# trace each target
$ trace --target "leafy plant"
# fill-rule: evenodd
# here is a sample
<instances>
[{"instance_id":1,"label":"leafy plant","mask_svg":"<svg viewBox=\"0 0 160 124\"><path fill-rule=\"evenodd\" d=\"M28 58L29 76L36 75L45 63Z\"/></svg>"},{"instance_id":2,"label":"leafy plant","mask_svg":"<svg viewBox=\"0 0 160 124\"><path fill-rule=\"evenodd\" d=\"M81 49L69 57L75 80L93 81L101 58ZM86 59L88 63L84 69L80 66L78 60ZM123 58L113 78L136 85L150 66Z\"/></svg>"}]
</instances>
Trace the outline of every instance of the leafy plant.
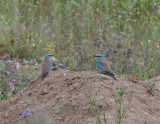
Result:
<instances>
[{"instance_id":1,"label":"leafy plant","mask_svg":"<svg viewBox=\"0 0 160 124\"><path fill-rule=\"evenodd\" d=\"M21 123L22 124L51 124L52 122L52 120L44 110L39 109L37 110L33 113L31 110L28 109L22 113L22 117L23 119Z\"/></svg>"},{"instance_id":2,"label":"leafy plant","mask_svg":"<svg viewBox=\"0 0 160 124\"><path fill-rule=\"evenodd\" d=\"M155 83L151 84L146 84L146 87L153 97L154 95L154 93Z\"/></svg>"},{"instance_id":3,"label":"leafy plant","mask_svg":"<svg viewBox=\"0 0 160 124\"><path fill-rule=\"evenodd\" d=\"M20 63L19 62L15 62L11 60L7 60L9 61L4 61L4 65L1 77L0 84L0 88L1 94L0 96L1 100L5 100L9 99L9 98L20 90L27 86L27 85L33 78L35 74L35 69L32 69L35 67L31 67L27 66L21 67Z\"/></svg>"}]
</instances>

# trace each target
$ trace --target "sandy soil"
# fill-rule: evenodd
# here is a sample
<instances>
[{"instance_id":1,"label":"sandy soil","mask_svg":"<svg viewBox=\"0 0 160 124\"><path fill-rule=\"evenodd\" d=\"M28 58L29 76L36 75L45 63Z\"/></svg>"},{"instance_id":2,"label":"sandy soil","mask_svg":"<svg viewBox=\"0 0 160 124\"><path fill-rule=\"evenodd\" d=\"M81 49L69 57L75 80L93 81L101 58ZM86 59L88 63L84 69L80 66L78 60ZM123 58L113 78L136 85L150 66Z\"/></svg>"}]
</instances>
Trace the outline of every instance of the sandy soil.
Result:
<instances>
[{"instance_id":1,"label":"sandy soil","mask_svg":"<svg viewBox=\"0 0 160 124\"><path fill-rule=\"evenodd\" d=\"M14 96L9 100L0 102L0 124L20 124L22 119L21 115L24 110L29 109L33 111L38 109L42 109L46 111L52 119L52 124L96 124L96 122L91 105L88 98L89 96L94 98L97 104L102 124L104 123L103 114L104 112L107 119L107 124L115 124L116 114L116 110L115 97L117 97L117 89L122 87L125 91L123 106L127 106L129 102L129 106L123 119L123 124L160 124L160 91L157 89L160 89L160 77L156 77L156 79L151 79L147 81L143 82L136 81L130 76L123 75L119 76L116 76L117 80L116 81L109 77L105 75L94 72L76 72L59 70L57 71L51 72L45 80L41 81L39 77L28 86ZM149 93L145 87L144 83L151 82L156 83L155 95L153 96Z\"/></svg>"}]
</instances>

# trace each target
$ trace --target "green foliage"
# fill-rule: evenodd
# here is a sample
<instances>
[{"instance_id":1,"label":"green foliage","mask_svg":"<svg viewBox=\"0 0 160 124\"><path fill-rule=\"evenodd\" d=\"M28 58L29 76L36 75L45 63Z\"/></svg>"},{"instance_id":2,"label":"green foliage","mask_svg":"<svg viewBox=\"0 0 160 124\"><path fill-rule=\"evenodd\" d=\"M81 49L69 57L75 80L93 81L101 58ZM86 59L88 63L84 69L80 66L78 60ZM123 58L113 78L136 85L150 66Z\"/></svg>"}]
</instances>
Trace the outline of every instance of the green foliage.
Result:
<instances>
[{"instance_id":1,"label":"green foliage","mask_svg":"<svg viewBox=\"0 0 160 124\"><path fill-rule=\"evenodd\" d=\"M98 107L96 101L91 93L90 87L88 86L87 85L88 91L88 93L86 95L88 99L92 109L94 115L96 120L96 124L101 124L100 115L99 114ZM106 120L105 119L107 118L104 117L105 122Z\"/></svg>"},{"instance_id":2,"label":"green foliage","mask_svg":"<svg viewBox=\"0 0 160 124\"><path fill-rule=\"evenodd\" d=\"M116 120L116 124L122 124L122 120L126 111L126 109L122 106L124 93L125 93L123 88L120 88L118 91L118 96L115 100L116 104L116 111L117 115Z\"/></svg>"},{"instance_id":3,"label":"green foliage","mask_svg":"<svg viewBox=\"0 0 160 124\"><path fill-rule=\"evenodd\" d=\"M94 116L96 120L96 124L100 124L103 122L101 122L99 110L98 105L96 101L91 92L91 89L89 85L88 84L87 82L87 86L88 92L86 94L87 97L91 106ZM104 112L103 115L104 124L107 124L107 120Z\"/></svg>"},{"instance_id":4,"label":"green foliage","mask_svg":"<svg viewBox=\"0 0 160 124\"><path fill-rule=\"evenodd\" d=\"M117 113L116 117L116 121L115 119L116 124L122 124L123 122L123 120L125 116L125 114L129 106L131 101L132 95L130 94L129 100L127 105L124 105L124 98L125 92L124 88L118 88L117 93L118 94L113 97L115 97L116 109L116 115Z\"/></svg>"},{"instance_id":5,"label":"green foliage","mask_svg":"<svg viewBox=\"0 0 160 124\"><path fill-rule=\"evenodd\" d=\"M0 100L6 100L10 98L11 97L19 91L28 85L29 83L33 78L36 73L35 72L36 67L32 66L34 67L25 66L23 67L19 67L18 62L14 62L10 60L4 63L3 71L2 69L1 71L1 75L0 79L1 77L0 84Z\"/></svg>"},{"instance_id":6,"label":"green foliage","mask_svg":"<svg viewBox=\"0 0 160 124\"><path fill-rule=\"evenodd\" d=\"M152 0L125 0L121 1L117 0L65 0L5 0L1 1L0 8L1 13L0 20L0 36L0 55L5 52L10 53L11 57L14 58L18 57L28 59L35 58L38 60L43 55L47 53L52 53L60 62L74 70L93 70L95 66L93 54L98 53L105 54L112 63L114 70L117 74L128 73L141 80L144 80L153 76L160 74L159 63L158 65L160 51L159 44L160 38L159 34L160 30L159 26L160 10L160 1L158 0L150 1ZM52 44L52 47L47 46ZM152 41L149 44L148 41Z\"/></svg>"},{"instance_id":7,"label":"green foliage","mask_svg":"<svg viewBox=\"0 0 160 124\"><path fill-rule=\"evenodd\" d=\"M151 84L146 84L146 87L153 97L154 95L154 93L155 83Z\"/></svg>"}]
</instances>

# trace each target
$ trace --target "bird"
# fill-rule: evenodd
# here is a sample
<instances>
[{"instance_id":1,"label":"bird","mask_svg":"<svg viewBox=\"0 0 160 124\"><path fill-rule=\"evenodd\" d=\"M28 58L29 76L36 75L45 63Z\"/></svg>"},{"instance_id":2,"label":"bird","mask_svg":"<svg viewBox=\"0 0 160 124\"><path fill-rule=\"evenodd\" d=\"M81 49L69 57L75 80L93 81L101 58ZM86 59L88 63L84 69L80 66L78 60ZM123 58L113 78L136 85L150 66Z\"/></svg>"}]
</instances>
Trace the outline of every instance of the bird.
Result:
<instances>
[{"instance_id":1,"label":"bird","mask_svg":"<svg viewBox=\"0 0 160 124\"><path fill-rule=\"evenodd\" d=\"M116 78L114 74L112 73L108 62L107 63L107 59L106 61L104 55L98 54L93 56L97 58L96 61L96 65L99 70L99 72L100 72L111 77L115 80L116 80Z\"/></svg>"},{"instance_id":2,"label":"bird","mask_svg":"<svg viewBox=\"0 0 160 124\"><path fill-rule=\"evenodd\" d=\"M52 59L53 55L51 54L46 54L44 60L44 61L42 65L42 76L41 80L44 80L51 70L53 65Z\"/></svg>"}]
</instances>

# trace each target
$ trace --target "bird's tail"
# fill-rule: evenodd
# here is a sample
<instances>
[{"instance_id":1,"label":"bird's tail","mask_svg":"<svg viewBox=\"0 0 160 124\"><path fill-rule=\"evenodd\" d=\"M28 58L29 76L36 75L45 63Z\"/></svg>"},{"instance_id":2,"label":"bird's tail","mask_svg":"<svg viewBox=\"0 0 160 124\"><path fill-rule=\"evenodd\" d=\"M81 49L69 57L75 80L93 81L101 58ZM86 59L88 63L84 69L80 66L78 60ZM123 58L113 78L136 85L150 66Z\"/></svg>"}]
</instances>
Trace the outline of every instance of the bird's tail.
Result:
<instances>
[{"instance_id":1,"label":"bird's tail","mask_svg":"<svg viewBox=\"0 0 160 124\"><path fill-rule=\"evenodd\" d=\"M44 81L44 79L47 75L49 73L46 73L42 74L41 82L43 79Z\"/></svg>"},{"instance_id":2,"label":"bird's tail","mask_svg":"<svg viewBox=\"0 0 160 124\"><path fill-rule=\"evenodd\" d=\"M110 76L115 80L116 80L116 78L114 74L110 72L106 71L105 70L105 74L109 75Z\"/></svg>"}]
</instances>

